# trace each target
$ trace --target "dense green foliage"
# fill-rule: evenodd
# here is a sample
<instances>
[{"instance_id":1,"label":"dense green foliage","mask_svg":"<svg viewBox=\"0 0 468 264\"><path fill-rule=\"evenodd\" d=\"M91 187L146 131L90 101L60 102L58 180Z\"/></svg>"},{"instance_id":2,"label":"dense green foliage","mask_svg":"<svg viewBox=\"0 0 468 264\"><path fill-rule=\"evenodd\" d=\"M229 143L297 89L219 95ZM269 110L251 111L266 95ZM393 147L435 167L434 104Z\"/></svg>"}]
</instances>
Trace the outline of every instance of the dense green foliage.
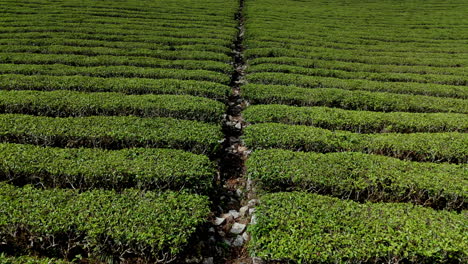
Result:
<instances>
[{"instance_id":1,"label":"dense green foliage","mask_svg":"<svg viewBox=\"0 0 468 264\"><path fill-rule=\"evenodd\" d=\"M249 60L249 65L253 66L258 65L269 64L297 66L307 69L312 68L317 68L335 70L339 70L348 72L387 73L402 73L425 74L436 74L452 76L461 76L466 75L467 67L441 67L421 66L399 65L387 65L371 64L337 61L333 61L314 59L309 59L286 57L262 57L255 59ZM311 41L309 45L333 45L337 47L342 47L349 48L357 46L352 44L351 44L323 42L319 40ZM384 44L376 44L369 48L380 50L390 50L391 46ZM452 51L445 49L430 48L429 52L440 53L446 53L450 54ZM282 44L278 42L265 43L265 42L260 45L269 45L273 46ZM416 48L420 51L424 50L424 46ZM456 92L462 92L466 89L460 88ZM296 47L304 48L304 44ZM457 93L451 95L457 97ZM446 86L437 86L440 87L448 87Z\"/></svg>"},{"instance_id":2,"label":"dense green foliage","mask_svg":"<svg viewBox=\"0 0 468 264\"><path fill-rule=\"evenodd\" d=\"M212 182L215 172L214 166L206 156L189 153L180 150L166 149L152 149L136 148L110 151L97 149L76 148L66 149L7 143L1 143L0 148L0 180L5 180L17 184L33 183L38 185L52 187L70 187L82 189L102 188L119 189L134 187L141 189L170 189L177 190L184 189L205 192L212 188Z\"/></svg>"},{"instance_id":3,"label":"dense green foliage","mask_svg":"<svg viewBox=\"0 0 468 264\"><path fill-rule=\"evenodd\" d=\"M202 70L178 70L162 68L139 67L133 66L101 66L91 67L71 66L60 64L42 65L20 64L2 64L2 68L0 70L0 74L13 74L36 75L66 76L77 75L97 77L108 77L149 78L155 79L166 78L174 78L184 80L196 80L217 82L225 84L229 83L229 76L221 73Z\"/></svg>"},{"instance_id":4,"label":"dense green foliage","mask_svg":"<svg viewBox=\"0 0 468 264\"><path fill-rule=\"evenodd\" d=\"M460 209L467 209L468 179L467 175L468 169L467 165L461 165L409 162L387 157L351 152L332 153L324 154L311 152L307 153L275 149L254 151L247 161L248 175L262 190L270 192L297 190L303 190L336 196L337 197L362 201L411 202L437 208Z\"/></svg>"},{"instance_id":5,"label":"dense green foliage","mask_svg":"<svg viewBox=\"0 0 468 264\"><path fill-rule=\"evenodd\" d=\"M182 193L168 192L143 192L130 189L118 194L113 191L96 190L87 192L60 189L40 190L35 189L30 186L19 188L0 183L0 237L3 243L0 247L4 248L8 246L12 248L26 246L32 251L40 251L61 257L65 257L74 249L81 249L96 257L108 256L112 259L119 256L132 255L144 258L155 258L168 257L180 252L198 225L206 221L209 211L207 198L203 196Z\"/></svg>"},{"instance_id":6,"label":"dense green foliage","mask_svg":"<svg viewBox=\"0 0 468 264\"><path fill-rule=\"evenodd\" d=\"M293 86L248 84L243 87L243 94L251 103L258 104L281 104L307 106L321 106L334 107L346 109L389 112L394 111L405 112L443 112L468 113L468 104L467 100L451 98L441 98L430 96L399 94L381 92L353 91L331 88L304 88Z\"/></svg>"},{"instance_id":7,"label":"dense green foliage","mask_svg":"<svg viewBox=\"0 0 468 264\"><path fill-rule=\"evenodd\" d=\"M48 263L60 260L88 263L184 263L215 251L191 242L205 237L210 213L208 198L220 194L213 184L223 183L226 167L243 165L230 159L225 143L235 142L235 149L245 151L241 141L238 146L235 132L220 126L225 114L241 109L233 101L249 108L243 113L248 126L243 137L248 148L247 173L260 200L249 246L252 254L270 261L306 263L468 263L466 218L468 129L468 65L466 1L416 0L412 1L264 0L157 0L42 0L32 1L2 0L0 6L0 182L0 253L0 263ZM238 87L245 102L237 97Z\"/></svg>"},{"instance_id":8,"label":"dense green foliage","mask_svg":"<svg viewBox=\"0 0 468 264\"><path fill-rule=\"evenodd\" d=\"M48 146L77 147L83 146L109 148L142 147L175 148L188 150L197 153L205 153L210 154L214 153L222 136L219 126L195 121L169 118L142 118L130 116L101 116L62 118L43 117L15 114L2 114L0 118L0 140L18 143L37 144Z\"/></svg>"},{"instance_id":9,"label":"dense green foliage","mask_svg":"<svg viewBox=\"0 0 468 264\"><path fill-rule=\"evenodd\" d=\"M229 90L228 86L212 82L187 80L167 79L128 78L107 78L83 76L51 76L35 75L31 76L11 74L12 75L0 75L0 90L39 90L43 91L64 90L71 90L85 92L118 92L128 94L167 94L188 95L203 96L214 99L221 100L225 98Z\"/></svg>"},{"instance_id":10,"label":"dense green foliage","mask_svg":"<svg viewBox=\"0 0 468 264\"><path fill-rule=\"evenodd\" d=\"M109 56L104 55L100 56L71 55L66 53L66 55L22 53L4 53L0 59L0 63L29 64L37 64L41 65L46 64L62 64L74 66L114 66L123 65L130 66L151 67L172 68L176 68L192 70L198 69L214 71L218 71L226 73L230 73L232 70L230 65L222 62L195 60L172 60L156 59L144 57Z\"/></svg>"},{"instance_id":11,"label":"dense green foliage","mask_svg":"<svg viewBox=\"0 0 468 264\"><path fill-rule=\"evenodd\" d=\"M243 115L249 126L245 128L243 138L251 153L246 163L247 173L257 191L260 201L255 214L256 224L249 227L253 237L248 246L252 255L260 257L268 263L464 263L468 262L466 221L467 167L468 62L466 40L468 21L464 11L468 8L466 1L397 1L257 0L246 2L246 30L245 34L246 84L241 87L242 96L250 103Z\"/></svg>"},{"instance_id":12,"label":"dense green foliage","mask_svg":"<svg viewBox=\"0 0 468 264\"><path fill-rule=\"evenodd\" d=\"M3 0L0 5L0 182L0 252L6 252L8 257L0 255L0 263L59 263L59 259L83 263L183 263L188 256L200 257L200 250L192 250L201 230L205 231L210 211L208 196L213 194L213 181L216 176L219 142L223 137L221 123L231 89L233 39L237 33L235 15L239 1L207 0L140 0L111 1L77 0L57 0L21 1Z\"/></svg>"},{"instance_id":13,"label":"dense green foliage","mask_svg":"<svg viewBox=\"0 0 468 264\"><path fill-rule=\"evenodd\" d=\"M0 254L0 264L63 264L70 263L65 261L56 259L46 258L37 258L28 256L12 257L8 257L2 254Z\"/></svg>"},{"instance_id":14,"label":"dense green foliage","mask_svg":"<svg viewBox=\"0 0 468 264\"><path fill-rule=\"evenodd\" d=\"M250 126L246 128L245 132L244 139L248 147L252 149L273 148L280 148L294 150L322 152L330 152L353 151L368 153L385 155L402 159L418 161L443 162L464 163L468 161L468 134L455 132L437 133L421 133L401 134L397 133L375 134L361 134L344 131L332 131L320 128L298 125L290 125L270 123L263 123Z\"/></svg>"},{"instance_id":15,"label":"dense green foliage","mask_svg":"<svg viewBox=\"0 0 468 264\"><path fill-rule=\"evenodd\" d=\"M418 263L465 263L468 257L467 245L466 210L460 214L401 203L368 203L362 204L319 195L296 192L270 194L263 196L261 204L257 209L257 223L249 228L252 234L250 249L253 254L269 260L290 260L300 263L393 263L401 262Z\"/></svg>"},{"instance_id":16,"label":"dense green foliage","mask_svg":"<svg viewBox=\"0 0 468 264\"><path fill-rule=\"evenodd\" d=\"M381 91L395 93L413 94L434 95L448 95L454 97L459 97L466 98L467 94L466 89L463 85L468 81L464 76L446 77L435 84L420 84L430 77L425 76L424 78L417 74L409 74L393 76L388 73L382 76L374 73L368 73L359 75L355 72L350 73L346 72L343 73L329 70L315 69L300 70L287 68L282 71L294 72L290 74L284 73L273 73L269 72L253 73L249 75L249 80L256 83L265 84L292 85L308 88L338 88L348 90L356 90ZM444 82L451 84L456 84L460 86L448 85L439 85ZM267 64L264 71L268 70L273 71ZM313 74L327 76L323 77L309 76ZM389 83L384 82L378 78L388 80ZM361 77L358 79L351 79L351 76L356 78ZM375 77L369 77L367 76L378 75ZM416 80L421 83L415 83ZM279 68L277 66L272 68ZM306 73L305 75L299 73Z\"/></svg>"},{"instance_id":17,"label":"dense green foliage","mask_svg":"<svg viewBox=\"0 0 468 264\"><path fill-rule=\"evenodd\" d=\"M312 87L317 87L317 81L313 78L301 78L307 76L312 76L331 77L328 79L319 79L319 83L324 87L328 83L339 83L339 80L358 79L382 82L384 81L399 82L407 82L408 87L410 83L430 83L452 85L452 86L436 86L442 90L445 88L449 90L456 90L457 88L453 86L466 86L468 83L468 79L461 75L448 75L424 74L424 75L408 73L374 73L354 71L350 72L349 71L325 69L309 68L285 65L266 64L250 66L249 72L275 72L280 74L275 75L272 74L264 76L268 78L263 79L267 82L274 81L270 79L277 76L281 85L284 76L285 77L294 76L295 80L308 85L312 84ZM356 87L362 82L348 82L343 87ZM255 80L259 77L261 81L262 77L251 74L251 78ZM289 73L287 74L282 74L280 73Z\"/></svg>"},{"instance_id":18,"label":"dense green foliage","mask_svg":"<svg viewBox=\"0 0 468 264\"><path fill-rule=\"evenodd\" d=\"M206 98L183 95L125 95L118 93L88 93L69 91L53 91L49 92L33 91L0 91L0 113L14 113L31 114L62 117L69 116L112 115L134 115L144 117L170 117L184 119L196 120L208 122L220 122L225 109L225 105L219 102Z\"/></svg>"},{"instance_id":19,"label":"dense green foliage","mask_svg":"<svg viewBox=\"0 0 468 264\"><path fill-rule=\"evenodd\" d=\"M263 123L270 122L290 124L307 125L333 130L347 130L360 133L397 132L402 133L425 132L451 132L455 131L464 132L468 132L468 124L466 114L444 113L417 113L395 112L387 113L364 111L343 110L338 108L316 107L298 107L272 104L274 105L252 105L243 112L243 117L251 123Z\"/></svg>"}]
</instances>

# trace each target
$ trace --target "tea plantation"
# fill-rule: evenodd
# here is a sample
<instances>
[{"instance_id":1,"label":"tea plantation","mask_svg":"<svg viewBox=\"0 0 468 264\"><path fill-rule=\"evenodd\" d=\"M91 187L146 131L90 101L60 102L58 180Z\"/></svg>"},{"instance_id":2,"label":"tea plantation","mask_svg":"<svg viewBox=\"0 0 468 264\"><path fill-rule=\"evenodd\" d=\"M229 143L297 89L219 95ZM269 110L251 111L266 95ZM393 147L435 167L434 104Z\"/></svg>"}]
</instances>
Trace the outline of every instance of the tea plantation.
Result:
<instances>
[{"instance_id":1,"label":"tea plantation","mask_svg":"<svg viewBox=\"0 0 468 264\"><path fill-rule=\"evenodd\" d=\"M39 0L0 0L0 264L91 263L201 263L205 264L334 263L468 263L468 1L458 0L371 1L345 0ZM233 231L237 225L245 226L247 231Z\"/></svg>"},{"instance_id":2,"label":"tea plantation","mask_svg":"<svg viewBox=\"0 0 468 264\"><path fill-rule=\"evenodd\" d=\"M233 15L238 6L238 2L213 0L199 1L1 1L0 6L0 172L0 243L0 263L59 263L59 259L71 261L147 263L178 261L194 235L208 219L211 209L210 198L217 167L214 158L219 150L219 141L224 137L221 128L222 116L225 112L231 72L231 44L236 31Z\"/></svg>"},{"instance_id":3,"label":"tea plantation","mask_svg":"<svg viewBox=\"0 0 468 264\"><path fill-rule=\"evenodd\" d=\"M256 224L249 226L253 236L249 246L251 255L273 262L314 263L464 263L468 262L467 223L468 180L467 91L468 72L467 17L468 4L464 1L286 1L259 0L246 2L247 27L246 31L247 83L243 88L243 95L252 104L242 113L249 124L243 137L252 153L247 161L247 175L256 185L260 201L256 216Z\"/></svg>"}]
</instances>

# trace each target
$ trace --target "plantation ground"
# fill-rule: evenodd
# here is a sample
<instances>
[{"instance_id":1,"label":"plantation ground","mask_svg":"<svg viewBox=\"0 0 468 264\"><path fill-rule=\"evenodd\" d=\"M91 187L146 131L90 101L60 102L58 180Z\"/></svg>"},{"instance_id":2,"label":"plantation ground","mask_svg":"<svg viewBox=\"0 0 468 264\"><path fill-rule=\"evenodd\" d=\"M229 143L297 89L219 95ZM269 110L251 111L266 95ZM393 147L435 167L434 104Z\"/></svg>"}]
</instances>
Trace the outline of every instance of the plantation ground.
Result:
<instances>
[{"instance_id":1,"label":"plantation ground","mask_svg":"<svg viewBox=\"0 0 468 264\"><path fill-rule=\"evenodd\" d=\"M467 221L468 171L468 4L464 1L414 1L230 0L16 1L0 0L0 263L267 263L468 263Z\"/></svg>"}]
</instances>

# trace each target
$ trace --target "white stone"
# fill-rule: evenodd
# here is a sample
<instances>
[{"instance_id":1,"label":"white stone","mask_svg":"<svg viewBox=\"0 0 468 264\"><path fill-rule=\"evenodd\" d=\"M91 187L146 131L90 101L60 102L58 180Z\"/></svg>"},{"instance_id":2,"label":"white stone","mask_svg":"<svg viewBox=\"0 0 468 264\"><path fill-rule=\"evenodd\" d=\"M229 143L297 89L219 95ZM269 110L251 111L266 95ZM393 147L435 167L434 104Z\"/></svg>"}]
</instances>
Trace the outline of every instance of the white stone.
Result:
<instances>
[{"instance_id":1,"label":"white stone","mask_svg":"<svg viewBox=\"0 0 468 264\"><path fill-rule=\"evenodd\" d=\"M257 220L256 215L252 215L250 223L253 224L251 225L257 224Z\"/></svg>"},{"instance_id":2,"label":"white stone","mask_svg":"<svg viewBox=\"0 0 468 264\"><path fill-rule=\"evenodd\" d=\"M233 217L231 213L227 213L223 214L220 216L224 219L226 219L226 221L229 221L233 219Z\"/></svg>"},{"instance_id":3,"label":"white stone","mask_svg":"<svg viewBox=\"0 0 468 264\"><path fill-rule=\"evenodd\" d=\"M186 259L185 262L188 263L199 263L203 260L201 258L193 257L192 258Z\"/></svg>"},{"instance_id":4,"label":"white stone","mask_svg":"<svg viewBox=\"0 0 468 264\"><path fill-rule=\"evenodd\" d=\"M238 223L234 223L234 224L231 229L230 232L234 234L240 234L245 230L246 226L245 224Z\"/></svg>"},{"instance_id":5,"label":"white stone","mask_svg":"<svg viewBox=\"0 0 468 264\"><path fill-rule=\"evenodd\" d=\"M255 264L264 264L264 261L261 259L257 257L253 257L252 259L252 263Z\"/></svg>"},{"instance_id":6,"label":"white stone","mask_svg":"<svg viewBox=\"0 0 468 264\"><path fill-rule=\"evenodd\" d=\"M240 215L239 212L238 212L235 210L231 210L230 209L229 214L235 219L239 218Z\"/></svg>"},{"instance_id":7,"label":"white stone","mask_svg":"<svg viewBox=\"0 0 468 264\"><path fill-rule=\"evenodd\" d=\"M211 226L208 230L208 232L214 233L215 231L216 230L212 227Z\"/></svg>"},{"instance_id":8,"label":"white stone","mask_svg":"<svg viewBox=\"0 0 468 264\"><path fill-rule=\"evenodd\" d=\"M253 215L251 214L255 213L256 209L254 208L250 208L249 211L249 215Z\"/></svg>"},{"instance_id":9,"label":"white stone","mask_svg":"<svg viewBox=\"0 0 468 264\"><path fill-rule=\"evenodd\" d=\"M223 239L223 242L229 246L231 246L231 241L230 241L227 239Z\"/></svg>"},{"instance_id":10,"label":"white stone","mask_svg":"<svg viewBox=\"0 0 468 264\"><path fill-rule=\"evenodd\" d=\"M242 217L246 216L249 210L249 207L248 206L244 206L240 208L239 211L239 212Z\"/></svg>"},{"instance_id":11,"label":"white stone","mask_svg":"<svg viewBox=\"0 0 468 264\"><path fill-rule=\"evenodd\" d=\"M237 197L241 197L243 193L244 192L240 189L236 189L236 193Z\"/></svg>"},{"instance_id":12,"label":"white stone","mask_svg":"<svg viewBox=\"0 0 468 264\"><path fill-rule=\"evenodd\" d=\"M207 257L209 258L205 258L203 261L203 264L214 264L214 260L213 257Z\"/></svg>"},{"instance_id":13,"label":"white stone","mask_svg":"<svg viewBox=\"0 0 468 264\"><path fill-rule=\"evenodd\" d=\"M215 225L218 226L224 223L225 222L225 218L221 218L217 217L216 218L214 222Z\"/></svg>"},{"instance_id":14,"label":"white stone","mask_svg":"<svg viewBox=\"0 0 468 264\"><path fill-rule=\"evenodd\" d=\"M245 231L242 235L242 236L245 241L249 240L250 237L248 233L246 232Z\"/></svg>"},{"instance_id":15,"label":"white stone","mask_svg":"<svg viewBox=\"0 0 468 264\"><path fill-rule=\"evenodd\" d=\"M242 128L242 124L240 122L236 124L235 127L237 129L241 129Z\"/></svg>"},{"instance_id":16,"label":"white stone","mask_svg":"<svg viewBox=\"0 0 468 264\"><path fill-rule=\"evenodd\" d=\"M232 246L237 247L238 247L242 246L244 242L244 238L240 235L238 235L234 240L232 244Z\"/></svg>"},{"instance_id":17,"label":"white stone","mask_svg":"<svg viewBox=\"0 0 468 264\"><path fill-rule=\"evenodd\" d=\"M258 204L258 200L256 199L252 199L248 202L248 206L251 207L253 207Z\"/></svg>"}]
</instances>

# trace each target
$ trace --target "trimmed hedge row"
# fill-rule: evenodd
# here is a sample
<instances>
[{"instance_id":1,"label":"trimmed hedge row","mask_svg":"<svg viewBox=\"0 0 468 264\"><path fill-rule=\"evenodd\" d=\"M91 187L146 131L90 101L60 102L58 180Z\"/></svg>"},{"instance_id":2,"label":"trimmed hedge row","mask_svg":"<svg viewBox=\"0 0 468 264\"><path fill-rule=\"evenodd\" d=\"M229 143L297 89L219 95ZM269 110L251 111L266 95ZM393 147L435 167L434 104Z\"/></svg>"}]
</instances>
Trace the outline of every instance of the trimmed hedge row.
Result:
<instances>
[{"instance_id":1,"label":"trimmed hedge row","mask_svg":"<svg viewBox=\"0 0 468 264\"><path fill-rule=\"evenodd\" d=\"M144 36L132 35L104 34L74 33L34 32L29 32L27 33L5 33L0 35L4 39L37 39L58 38L76 39L91 40L113 42L147 43L165 45L170 49L172 46L185 45L217 45L221 47L230 47L232 44L232 40L195 38L180 38L148 35ZM132 53L128 54L129 55L141 54L139 56L155 54L148 50L144 49L138 49ZM222 58L227 59L226 54L219 53L219 55L211 55L220 59ZM206 58L206 53L199 53L198 59L203 57ZM154 57L163 56L168 56L162 54L163 49ZM99 55L98 50L93 50L90 54ZM113 52L123 54L123 51L114 50ZM187 58L191 54L185 52L184 56ZM54 47L60 45L60 43L55 43ZM40 52L39 49L35 48L35 52ZM83 48L80 52L87 53ZM26 44L22 50L26 51ZM172 53L173 57L177 55L177 54ZM194 21L190 21L192 24ZM111 52L108 49L107 52Z\"/></svg>"},{"instance_id":2,"label":"trimmed hedge row","mask_svg":"<svg viewBox=\"0 0 468 264\"><path fill-rule=\"evenodd\" d=\"M462 41L457 42L441 41L434 42L434 39L426 39L427 41L417 42L413 41L409 42L399 43L401 45L389 45L388 41L382 41L369 38L367 30L366 35L368 36L363 36L359 39L354 39L348 36L339 36L331 34L326 36L316 31L311 31L306 36L324 37L322 38L307 38L293 39L283 36L273 36L254 34L248 34L255 38L255 40L251 39L248 40L249 47L262 48L286 48L294 50L307 51L313 51L317 48L325 48L348 51L360 51L365 50L369 52L363 55L374 55L377 57L388 55L396 57L403 57L406 55L423 56L428 55L428 57L445 57L455 53L458 58L463 57L464 50ZM349 26L345 26L348 33L351 33ZM451 28L457 28L452 23ZM359 29L353 27L353 32ZM379 33L382 33L381 29L378 29ZM254 33L260 33L259 29ZM431 31L436 31L434 27Z\"/></svg>"},{"instance_id":3,"label":"trimmed hedge row","mask_svg":"<svg viewBox=\"0 0 468 264\"><path fill-rule=\"evenodd\" d=\"M461 214L445 211L439 211L403 203L368 203L362 204L309 193L289 192L269 194L262 197L260 206L256 207L257 224L249 226L252 237L249 246L251 254L267 260L275 260L292 261L296 263L465 263L468 258L468 249L466 222L467 214L465 210Z\"/></svg>"},{"instance_id":4,"label":"trimmed hedge row","mask_svg":"<svg viewBox=\"0 0 468 264\"><path fill-rule=\"evenodd\" d=\"M447 113L417 113L395 112L385 113L377 112L345 110L336 108L318 107L298 107L283 105L252 105L243 111L244 119L250 123L262 123L269 122L291 124L314 126L332 130L346 130L361 133L379 133L394 132L403 133L426 132L468 132L468 124L466 114Z\"/></svg>"},{"instance_id":5,"label":"trimmed hedge row","mask_svg":"<svg viewBox=\"0 0 468 264\"><path fill-rule=\"evenodd\" d=\"M86 189L102 188L119 190L130 187L135 187L141 189L154 189L161 190L166 189L179 190L183 189L205 193L212 189L212 182L215 172L214 164L205 156L197 155L179 150L165 149L136 148L110 151L99 149L73 148L56 148L6 143L0 143L0 180L5 180L20 185L32 183L43 186L54 187Z\"/></svg>"},{"instance_id":6,"label":"trimmed hedge row","mask_svg":"<svg viewBox=\"0 0 468 264\"><path fill-rule=\"evenodd\" d=\"M344 79L329 77L323 77L311 76L296 74L263 72L261 73L253 73L248 75L248 80L252 83L278 85L293 85L306 88L335 88L354 91L357 90L379 92L386 92L400 94L409 94L448 97L468 98L468 89L462 86L433 84L426 84L410 82L387 82L362 79Z\"/></svg>"},{"instance_id":7,"label":"trimmed hedge row","mask_svg":"<svg viewBox=\"0 0 468 264\"><path fill-rule=\"evenodd\" d=\"M57 45L87 47L104 47L128 49L133 48L139 48L155 50L167 50L208 51L229 54L232 50L228 47L219 45L207 44L186 44L170 46L157 43L153 43L129 41L107 41L88 39L74 39L72 34L70 38L66 38L66 34L62 33L58 35L51 33L46 36L40 35L35 39L33 35L31 38L21 38L21 34L16 38L6 38L0 39L0 45L4 45L45 46Z\"/></svg>"},{"instance_id":8,"label":"trimmed hedge row","mask_svg":"<svg viewBox=\"0 0 468 264\"><path fill-rule=\"evenodd\" d=\"M309 87L311 85L315 87L318 84L313 84L324 80L325 83L332 81L327 78L318 78L319 77L330 77L340 79L347 82L350 81L349 86L353 86L352 84L358 79L382 82L409 82L446 85L463 86L468 85L468 77L457 75L458 76L449 75L423 74L425 75L410 73L374 73L358 71L351 71L353 72L333 69L309 68L287 65L270 64L253 65L248 68L248 73L262 73L266 72L273 73L279 73L274 75L272 74L267 75L261 74L257 74L254 76L265 76L266 78L259 78L264 83L288 84L283 82L286 80L290 81L289 75L293 74L295 78L293 79L302 85ZM298 77L294 74L304 75L304 77ZM317 78L309 78L309 76L313 76ZM447 89L454 88L449 86ZM283 74L288 72L288 75ZM338 82L338 80L333 81Z\"/></svg>"},{"instance_id":9,"label":"trimmed hedge row","mask_svg":"<svg viewBox=\"0 0 468 264\"><path fill-rule=\"evenodd\" d=\"M439 209L452 209L463 210L467 209L468 195L468 180L467 176L468 166L461 165L409 162L387 157L353 152L327 153L329 154L297 152L277 149L254 151L247 160L248 174L258 187L267 192L289 191L293 190L314 192L357 201L388 202L410 202Z\"/></svg>"},{"instance_id":10,"label":"trimmed hedge row","mask_svg":"<svg viewBox=\"0 0 468 264\"><path fill-rule=\"evenodd\" d=\"M270 64L299 66L307 68L318 68L340 70L351 72L386 73L384 72L393 73L408 73L425 74L448 75L462 76L466 74L467 68L453 68L441 67L419 66L391 65L377 65L361 63L357 63L334 61L307 59L284 57L263 57L248 61L249 65L255 65ZM447 50L437 50L440 52L444 52ZM386 46L387 50L390 46Z\"/></svg>"},{"instance_id":11,"label":"trimmed hedge row","mask_svg":"<svg viewBox=\"0 0 468 264\"><path fill-rule=\"evenodd\" d=\"M88 93L69 91L52 91L48 92L36 91L0 91L0 113L12 113L29 114L64 117L70 116L113 115L134 115L144 117L169 117L219 123L225 110L225 105L220 102L205 98L185 95L125 95L117 93Z\"/></svg>"},{"instance_id":12,"label":"trimmed hedge row","mask_svg":"<svg viewBox=\"0 0 468 264\"><path fill-rule=\"evenodd\" d=\"M0 71L1 74L14 74L37 75L47 75L64 76L77 75L99 77L119 77L142 78L152 78L156 79L169 78L183 79L218 82L224 84L229 84L230 79L228 75L218 72L202 70L189 70L177 69L155 68L150 68L131 66L108 66L86 67L71 66L59 64L45 65L11 64L2 64Z\"/></svg>"},{"instance_id":13,"label":"trimmed hedge row","mask_svg":"<svg viewBox=\"0 0 468 264\"><path fill-rule=\"evenodd\" d=\"M143 192L131 189L125 191L119 194L114 191L95 190L81 193L77 190L61 189L39 190L28 186L18 188L0 182L0 248L21 248L56 256L74 258L73 252L86 252L90 258L104 258L116 260L128 257L137 257L145 259L162 259L168 260L182 251L191 236L199 225L205 222L210 211L208 197L183 193L167 192Z\"/></svg>"},{"instance_id":14,"label":"trimmed hedge row","mask_svg":"<svg viewBox=\"0 0 468 264\"><path fill-rule=\"evenodd\" d=\"M30 256L9 257L3 254L0 254L0 264L65 264L70 263L63 260L54 259L50 258L38 258Z\"/></svg>"},{"instance_id":15,"label":"trimmed hedge row","mask_svg":"<svg viewBox=\"0 0 468 264\"><path fill-rule=\"evenodd\" d=\"M47 76L35 75L31 76L14 74L9 74L5 75L0 75L0 90L40 90L44 91L61 90L72 90L86 92L118 92L128 94L173 94L186 95L203 96L218 100L226 100L228 94L230 90L229 86L218 83L203 81L168 79L127 78L107 78L83 76Z\"/></svg>"},{"instance_id":16,"label":"trimmed hedge row","mask_svg":"<svg viewBox=\"0 0 468 264\"><path fill-rule=\"evenodd\" d=\"M424 50L419 50L415 49L411 50L405 50L405 52L381 49L377 50L373 49L369 50L369 45L364 44L364 45L355 43L344 48L333 45L314 46L304 45L297 43L293 40L281 44L277 42L283 38L279 37L276 41L248 41L248 45L249 49L280 49L281 53L284 48L291 51L298 51L300 56L305 53L312 55L318 55L328 59L337 58L337 60L350 58L350 55L354 55L356 58L365 59L373 58L378 59L384 59L383 61L400 58L404 58L408 64L433 63L440 64L452 60L452 59L458 61L465 59L465 54L461 53L438 52L428 52ZM352 33L356 33L359 30L355 28ZM372 32L362 32L360 33L373 34ZM342 30L351 30L348 28L346 29L342 28ZM313 34L318 32L309 32ZM348 36L348 39L353 37ZM462 44L460 41L458 44Z\"/></svg>"},{"instance_id":17,"label":"trimmed hedge row","mask_svg":"<svg viewBox=\"0 0 468 264\"><path fill-rule=\"evenodd\" d=\"M223 62L230 62L231 60L227 54L205 51L163 50L154 50L142 48L127 49L104 47L81 47L61 45L43 46L9 45L0 45L0 52L9 53L31 53L54 54L70 54L94 56L100 55L131 56L157 58L175 60L179 59L186 60L209 60Z\"/></svg>"},{"instance_id":18,"label":"trimmed hedge row","mask_svg":"<svg viewBox=\"0 0 468 264\"><path fill-rule=\"evenodd\" d=\"M466 59L461 56L453 59L445 58L425 58L424 56L412 57L403 56L397 57L390 55L374 56L370 55L366 50L350 52L336 52L340 50L328 49L321 49L321 51L313 52L301 51L283 48L252 48L246 50L245 54L246 58L251 59L262 57L293 57L311 59L317 59L334 61L353 62L370 64L389 65L401 65L424 66L447 67L458 67L461 65L466 65Z\"/></svg>"},{"instance_id":19,"label":"trimmed hedge row","mask_svg":"<svg viewBox=\"0 0 468 264\"><path fill-rule=\"evenodd\" d=\"M443 112L468 113L468 100L452 98L441 98L429 96L415 95L397 94L381 92L355 91L350 91L341 89L327 88L317 88L311 89L292 86L268 85L247 84L243 86L242 93L245 98L254 104L284 104L304 106L321 106L334 107L353 110L361 110L391 112Z\"/></svg>"},{"instance_id":20,"label":"trimmed hedge row","mask_svg":"<svg viewBox=\"0 0 468 264\"><path fill-rule=\"evenodd\" d=\"M441 162L464 163L468 162L468 134L455 132L435 133L423 133L401 134L396 133L378 134L361 134L344 131L334 131L308 126L279 124L273 123L264 123L248 126L245 130L243 138L247 146L252 149L279 148L303 151L326 152L334 152L353 151L383 155L408 160L420 161Z\"/></svg>"},{"instance_id":21,"label":"trimmed hedge row","mask_svg":"<svg viewBox=\"0 0 468 264\"><path fill-rule=\"evenodd\" d=\"M144 36L156 36L180 38L191 38L216 39L231 40L233 34L226 34L223 32L213 31L213 29L183 28L177 28L177 30L161 26L160 27L148 25L140 26L137 28L131 26L112 23L100 27L95 24L73 23L67 23L67 25L53 25L49 24L43 25L35 23L23 26L13 26L10 24L0 26L0 34L39 32L72 33L105 34L109 34Z\"/></svg>"},{"instance_id":22,"label":"trimmed hedge row","mask_svg":"<svg viewBox=\"0 0 468 264\"><path fill-rule=\"evenodd\" d=\"M232 72L232 66L223 62L192 60L169 60L141 57L108 56L107 55L95 56L74 55L64 54L66 55L46 54L18 53L2 53L0 59L0 63L9 64L63 64L71 66L136 66L143 67L166 68L179 69L216 71L228 74Z\"/></svg>"},{"instance_id":23,"label":"trimmed hedge row","mask_svg":"<svg viewBox=\"0 0 468 264\"><path fill-rule=\"evenodd\" d=\"M1 114L0 119L0 141L16 143L34 144L46 146L77 147L96 147L114 149L133 147L173 148L182 149L201 154L214 154L219 146L218 140L223 138L219 125L205 123L194 121L169 118L142 118L130 116L101 116L56 118L24 115L18 114Z\"/></svg>"}]
</instances>

